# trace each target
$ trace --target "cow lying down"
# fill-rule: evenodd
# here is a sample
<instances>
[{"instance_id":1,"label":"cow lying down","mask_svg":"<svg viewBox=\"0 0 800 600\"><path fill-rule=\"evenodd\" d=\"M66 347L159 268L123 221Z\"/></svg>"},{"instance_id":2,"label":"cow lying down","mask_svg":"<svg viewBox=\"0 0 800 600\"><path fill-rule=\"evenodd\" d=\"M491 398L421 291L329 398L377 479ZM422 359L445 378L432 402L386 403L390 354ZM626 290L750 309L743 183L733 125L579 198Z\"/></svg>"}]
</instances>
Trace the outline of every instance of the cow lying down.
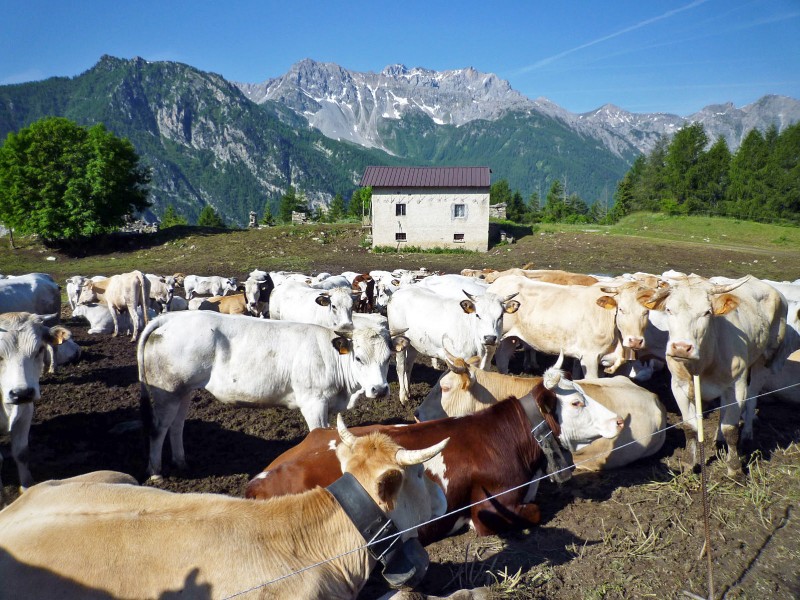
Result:
<instances>
[{"instance_id":1,"label":"cow lying down","mask_svg":"<svg viewBox=\"0 0 800 600\"><path fill-rule=\"evenodd\" d=\"M103 304L93 303L87 304L80 304L75 307L72 312L73 317L84 319L88 322L90 327L88 331L89 334L113 334L114 330L114 323L107 306ZM128 312L121 312L118 316L118 329L120 334L125 335L133 332L133 325ZM156 312L152 309L148 309L148 315L149 319L155 318ZM143 320L141 311L141 307L137 307L138 319Z\"/></svg>"},{"instance_id":2,"label":"cow lying down","mask_svg":"<svg viewBox=\"0 0 800 600\"><path fill-rule=\"evenodd\" d=\"M551 453L546 465L544 449L557 438L564 447L571 449L602 436L612 438L619 433L621 425L617 416L602 407L572 406L569 401L563 402L550 390L540 382L526 397L498 403L477 414L408 425L354 427L355 432L379 431L410 448L425 447L433 440L449 437L451 441L441 455L425 463L427 473L443 487L448 505L448 516L420 528L420 540L429 543L455 533L470 522L480 536L533 526L540 521L539 507L531 502L536 494L538 483L525 487L542 470L561 474L560 481L568 478L563 470L570 464L558 452ZM339 475L335 453L336 433L330 429L318 429L313 431L298 445L281 455L247 485L246 497L267 498L327 485ZM491 500L486 498L517 486L523 486ZM469 508L472 503L487 500Z\"/></svg>"},{"instance_id":3,"label":"cow lying down","mask_svg":"<svg viewBox=\"0 0 800 600\"><path fill-rule=\"evenodd\" d=\"M3 597L32 599L125 598L227 598L252 589L258 598L356 598L377 561L366 547L366 540L333 490L318 488L296 496L259 502L207 493L175 493L127 484L128 475L106 472L38 484L0 513L0 577ZM422 462L440 453L447 440L417 452L404 449L383 434L355 437L340 422L336 467L349 474L343 481L357 492L368 510L402 532L402 542L386 552L384 574L400 574L411 558L412 570L392 583L418 583L427 568L427 554L416 544L414 526L443 513L444 500L440 489L423 474Z\"/></svg>"},{"instance_id":4,"label":"cow lying down","mask_svg":"<svg viewBox=\"0 0 800 600\"><path fill-rule=\"evenodd\" d=\"M666 410L656 395L638 386L625 377L587 379L571 382L560 369L563 359L563 354L558 362L544 373L548 384L562 401L586 402L590 400L603 406L624 420L625 426L620 435L612 439L602 438L571 449L577 469L594 470L617 468L657 452L665 441ZM473 414L497 403L497 398L505 398L511 395L520 396L535 388L543 378L537 377L517 377L484 371L476 367L479 359L475 357L467 361L448 355L447 363L449 371L444 373L415 412L416 418L423 421L445 417Z\"/></svg>"}]
</instances>

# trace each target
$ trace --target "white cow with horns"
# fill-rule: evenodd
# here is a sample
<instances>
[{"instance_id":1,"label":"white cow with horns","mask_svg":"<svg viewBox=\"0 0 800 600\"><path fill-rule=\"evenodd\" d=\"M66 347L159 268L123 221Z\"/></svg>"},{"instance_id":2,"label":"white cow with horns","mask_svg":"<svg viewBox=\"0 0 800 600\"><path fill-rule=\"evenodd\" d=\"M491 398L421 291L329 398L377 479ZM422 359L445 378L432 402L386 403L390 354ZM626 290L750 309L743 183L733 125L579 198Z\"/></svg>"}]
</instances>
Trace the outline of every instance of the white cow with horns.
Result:
<instances>
[{"instance_id":1,"label":"white cow with horns","mask_svg":"<svg viewBox=\"0 0 800 600\"><path fill-rule=\"evenodd\" d=\"M163 315L152 321L142 334L137 353L145 426L151 425L150 442L149 475L160 476L163 442L169 430L173 463L185 468L182 432L193 390L203 388L223 402L252 407L282 406L300 409L310 429L328 426L330 413L345 410L351 397L363 394L370 398L386 397L389 392L387 377L389 360L393 352L402 350L408 343L407 337L391 336L384 330L370 327L338 332L313 324L255 319L247 316L226 315L205 311L191 311Z\"/></svg>"}]
</instances>

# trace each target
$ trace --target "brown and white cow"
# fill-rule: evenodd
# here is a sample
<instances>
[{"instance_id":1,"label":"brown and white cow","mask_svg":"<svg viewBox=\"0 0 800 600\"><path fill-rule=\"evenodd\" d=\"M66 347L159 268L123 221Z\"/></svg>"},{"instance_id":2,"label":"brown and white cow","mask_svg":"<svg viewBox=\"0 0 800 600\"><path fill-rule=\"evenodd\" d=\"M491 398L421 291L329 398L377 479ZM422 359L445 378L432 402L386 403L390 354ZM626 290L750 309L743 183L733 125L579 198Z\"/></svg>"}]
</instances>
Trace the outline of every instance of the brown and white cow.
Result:
<instances>
[{"instance_id":1,"label":"brown and white cow","mask_svg":"<svg viewBox=\"0 0 800 600\"><path fill-rule=\"evenodd\" d=\"M147 311L149 305L150 289L150 280L140 271L136 270L131 272L115 275L102 282L86 281L82 289L79 298L81 304L100 302L106 303L114 325L113 336L118 336L119 330L118 315L124 311L128 313L132 321L133 329L131 341L137 341L140 327L139 314L141 314L145 325L149 322Z\"/></svg>"},{"instance_id":2,"label":"brown and white cow","mask_svg":"<svg viewBox=\"0 0 800 600\"><path fill-rule=\"evenodd\" d=\"M356 276L352 281L351 288L355 297L353 311L360 313L373 313L375 305L375 281L367 272Z\"/></svg>"},{"instance_id":3,"label":"brown and white cow","mask_svg":"<svg viewBox=\"0 0 800 600\"><path fill-rule=\"evenodd\" d=\"M480 536L533 526L540 521L539 507L531 502L539 482L527 487L523 485L536 478L537 471L545 468L543 451L531 431L543 418L555 436L561 434L560 424L556 416L557 398L541 385L523 399L509 399L475 415L407 425L375 425L353 428L354 433L380 432L389 436L403 447L422 448L444 437L451 440L440 455L424 463L427 473L441 485L447 500L447 516L420 528L419 535L423 544L431 543L456 532L471 522ZM334 451L337 446L335 430L330 429L315 429L300 443L277 458L248 484L247 498L270 498L327 485L340 476ZM486 498L517 486L521 487L490 500Z\"/></svg>"},{"instance_id":4,"label":"brown and white cow","mask_svg":"<svg viewBox=\"0 0 800 600\"><path fill-rule=\"evenodd\" d=\"M90 598L162 598L178 595L189 598L228 598L252 589L258 598L356 598L377 561L368 551L365 538L330 490L319 488L297 495L260 502L208 493L173 493L153 488L123 484L127 476L115 473L102 476L94 474L65 481L48 481L33 487L0 515L0 579L4 596L11 598L57 598L67 600ZM447 440L420 451L406 450L382 434L355 437L341 423L335 467L354 476L375 510L389 518L407 541L416 536L414 526L442 513L445 503L439 488L424 475L421 463L441 451ZM419 565L423 574L428 562Z\"/></svg>"},{"instance_id":5,"label":"brown and white cow","mask_svg":"<svg viewBox=\"0 0 800 600\"><path fill-rule=\"evenodd\" d=\"M225 314L246 315L250 314L247 305L244 292L227 296L196 297L189 301L189 308L192 310L205 310Z\"/></svg>"},{"instance_id":6,"label":"brown and white cow","mask_svg":"<svg viewBox=\"0 0 800 600\"><path fill-rule=\"evenodd\" d=\"M554 355L563 353L579 360L585 377L598 378L600 361L606 356L617 352L620 344L627 348L640 349L644 347L644 333L648 323L648 310L637 300L653 290L634 281L615 281L611 283L599 283L591 286L559 285L534 281L524 277L510 275L499 279L489 286L489 291L499 295L518 293L517 299L521 306L520 310L507 316L503 322L503 338L517 338L539 351ZM499 371L507 372L509 359L515 347L506 341L498 349L494 357Z\"/></svg>"},{"instance_id":7,"label":"brown and white cow","mask_svg":"<svg viewBox=\"0 0 800 600\"><path fill-rule=\"evenodd\" d=\"M656 395L638 386L625 377L618 376L613 378L585 379L575 382L585 396L599 403L623 420L625 425L619 435L613 438L601 437L587 444L574 445L571 449L577 468L589 470L616 468L655 453L662 447L665 437L666 411ZM452 416L473 414L496 404L498 400L511 396L521 397L541 383L542 377L516 377L477 369L477 357L466 361L450 356L447 362L449 369L438 381L415 412L415 417L422 421ZM575 384L562 376L558 363L546 372L556 395L571 398L575 397Z\"/></svg>"},{"instance_id":8,"label":"brown and white cow","mask_svg":"<svg viewBox=\"0 0 800 600\"><path fill-rule=\"evenodd\" d=\"M694 466L697 462L697 425L694 406L695 396L693 378L699 375L702 398L706 400L721 398L720 421L717 439L728 444L728 474L735 477L741 473L737 446L740 440L739 421L744 410L744 424L741 434L741 441L752 440L755 400L748 402L763 386L765 380L785 362L788 352L783 343L786 329L787 304L785 298L771 286L750 276L716 283L695 274L671 281L670 287L652 291L639 299L647 309L664 312L669 336L666 348L666 362L672 376L671 387L684 421L687 440L687 462Z\"/></svg>"}]
</instances>

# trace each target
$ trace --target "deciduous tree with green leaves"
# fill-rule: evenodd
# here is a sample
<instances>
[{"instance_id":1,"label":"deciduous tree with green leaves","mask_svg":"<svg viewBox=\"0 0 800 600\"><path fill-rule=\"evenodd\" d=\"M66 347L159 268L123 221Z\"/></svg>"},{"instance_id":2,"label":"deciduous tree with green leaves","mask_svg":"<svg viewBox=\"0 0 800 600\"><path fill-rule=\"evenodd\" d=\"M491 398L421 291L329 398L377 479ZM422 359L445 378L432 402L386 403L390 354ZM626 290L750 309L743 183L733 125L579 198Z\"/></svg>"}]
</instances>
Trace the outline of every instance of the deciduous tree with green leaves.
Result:
<instances>
[{"instance_id":1,"label":"deciduous tree with green leaves","mask_svg":"<svg viewBox=\"0 0 800 600\"><path fill-rule=\"evenodd\" d=\"M150 205L148 198L149 170L140 164L138 156L129 140L115 137L101 124L86 128L62 117L48 117L9 135L0 149L0 222L10 229L23 234L39 234L45 241L68 240L114 231L122 224L125 216L144 210Z\"/></svg>"}]
</instances>

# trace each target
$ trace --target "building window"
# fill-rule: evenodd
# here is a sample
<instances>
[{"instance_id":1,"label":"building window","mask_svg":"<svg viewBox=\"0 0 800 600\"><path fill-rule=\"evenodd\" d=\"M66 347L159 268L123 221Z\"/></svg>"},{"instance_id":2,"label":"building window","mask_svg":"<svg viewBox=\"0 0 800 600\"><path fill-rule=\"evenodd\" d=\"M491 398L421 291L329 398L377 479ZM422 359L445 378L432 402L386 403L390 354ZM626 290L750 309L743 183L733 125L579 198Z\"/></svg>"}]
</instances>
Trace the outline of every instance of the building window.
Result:
<instances>
[{"instance_id":1,"label":"building window","mask_svg":"<svg viewBox=\"0 0 800 600\"><path fill-rule=\"evenodd\" d=\"M465 234L463 233L454 233L453 238L453 242L456 243L464 243L465 241Z\"/></svg>"},{"instance_id":2,"label":"building window","mask_svg":"<svg viewBox=\"0 0 800 600\"><path fill-rule=\"evenodd\" d=\"M402 203L395 204L396 208L396 216L405 216L406 214L406 204Z\"/></svg>"},{"instance_id":3,"label":"building window","mask_svg":"<svg viewBox=\"0 0 800 600\"><path fill-rule=\"evenodd\" d=\"M465 204L455 204L454 207L454 217L457 218L462 218L466 217L466 208Z\"/></svg>"},{"instance_id":4,"label":"building window","mask_svg":"<svg viewBox=\"0 0 800 600\"><path fill-rule=\"evenodd\" d=\"M398 242L405 242L407 238L406 239L406 234L407 233L404 232L400 233L396 233L395 236L395 240Z\"/></svg>"}]
</instances>

